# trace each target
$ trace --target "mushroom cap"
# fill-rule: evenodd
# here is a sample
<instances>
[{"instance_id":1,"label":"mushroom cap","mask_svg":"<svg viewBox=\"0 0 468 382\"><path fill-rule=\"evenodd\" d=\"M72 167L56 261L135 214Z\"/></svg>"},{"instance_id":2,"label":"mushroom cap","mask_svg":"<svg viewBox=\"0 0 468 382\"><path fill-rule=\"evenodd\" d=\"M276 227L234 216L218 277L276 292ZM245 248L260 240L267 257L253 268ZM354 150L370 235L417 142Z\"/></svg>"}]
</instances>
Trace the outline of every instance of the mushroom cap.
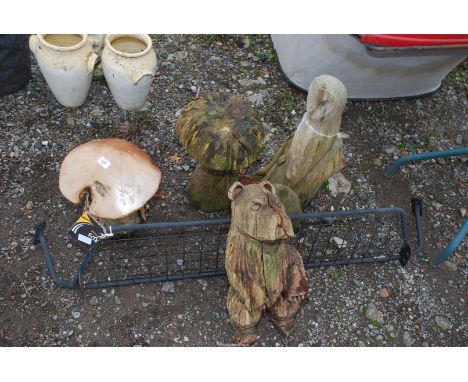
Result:
<instances>
[{"instance_id":1,"label":"mushroom cap","mask_svg":"<svg viewBox=\"0 0 468 382\"><path fill-rule=\"evenodd\" d=\"M183 110L176 124L176 133L181 144L187 151L189 155L199 163L211 169L221 171L239 171L258 159L263 146L264 134L262 123L256 116L253 108L242 97L221 93L210 93L205 97L201 97L190 102Z\"/></svg>"},{"instance_id":2,"label":"mushroom cap","mask_svg":"<svg viewBox=\"0 0 468 382\"><path fill-rule=\"evenodd\" d=\"M67 199L76 204L80 203L82 192L89 191L91 195L91 202L89 206L89 213L95 216L108 219L119 219L128 215L144 206L147 201L157 192L162 175L159 167L153 164L149 155L135 145L127 141L119 139L100 139L91 141L76 147L66 156L61 165L59 177L59 189Z\"/></svg>"}]
</instances>

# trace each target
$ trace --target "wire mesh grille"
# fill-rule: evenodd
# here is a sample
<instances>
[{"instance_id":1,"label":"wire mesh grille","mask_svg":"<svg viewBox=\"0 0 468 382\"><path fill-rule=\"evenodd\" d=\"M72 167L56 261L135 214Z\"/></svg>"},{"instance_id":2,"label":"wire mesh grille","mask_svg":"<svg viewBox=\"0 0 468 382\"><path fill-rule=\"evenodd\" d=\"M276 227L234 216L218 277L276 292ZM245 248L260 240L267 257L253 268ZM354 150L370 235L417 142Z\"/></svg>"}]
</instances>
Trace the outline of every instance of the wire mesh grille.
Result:
<instances>
[{"instance_id":1,"label":"wire mesh grille","mask_svg":"<svg viewBox=\"0 0 468 382\"><path fill-rule=\"evenodd\" d=\"M109 285L122 285L223 275L225 271L224 264L226 240L229 229L229 223L212 225L201 225L161 228L153 231L122 234L114 239L105 241L90 254L90 261L81 282L88 287L95 287ZM295 230L296 236L291 241L300 252L306 268L337 265L355 264L398 259L400 250L405 243L404 228L400 214L376 214L370 213L363 216L352 216L336 218L306 218L295 222L301 226Z\"/></svg>"},{"instance_id":2,"label":"wire mesh grille","mask_svg":"<svg viewBox=\"0 0 468 382\"><path fill-rule=\"evenodd\" d=\"M219 275L224 273L224 258L226 237L229 229L229 224L213 226L201 226L161 229L151 235L146 236L126 235L103 243L97 250L95 255L90 263L84 279L85 283L95 282L102 283L114 280L133 280L137 283L144 279L150 278L155 281L201 277L208 275Z\"/></svg>"}]
</instances>

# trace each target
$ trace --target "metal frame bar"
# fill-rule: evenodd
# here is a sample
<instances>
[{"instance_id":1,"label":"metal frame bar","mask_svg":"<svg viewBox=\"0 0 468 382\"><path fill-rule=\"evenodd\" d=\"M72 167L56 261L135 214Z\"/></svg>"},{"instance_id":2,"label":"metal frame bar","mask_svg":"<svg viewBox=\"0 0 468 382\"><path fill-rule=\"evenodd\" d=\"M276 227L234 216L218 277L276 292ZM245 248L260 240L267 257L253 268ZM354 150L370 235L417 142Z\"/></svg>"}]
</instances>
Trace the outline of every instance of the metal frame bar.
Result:
<instances>
[{"instance_id":1,"label":"metal frame bar","mask_svg":"<svg viewBox=\"0 0 468 382\"><path fill-rule=\"evenodd\" d=\"M468 233L468 218L466 218L461 228L447 247L443 252L433 259L432 264L436 266L441 264L454 253L465 237Z\"/></svg>"},{"instance_id":2,"label":"metal frame bar","mask_svg":"<svg viewBox=\"0 0 468 382\"><path fill-rule=\"evenodd\" d=\"M423 252L424 248L425 239L423 230L422 221L422 201L414 197L411 201L412 208L412 212L415 217L417 234L417 243L418 243L416 248L413 252L413 254L419 254Z\"/></svg>"},{"instance_id":3,"label":"metal frame bar","mask_svg":"<svg viewBox=\"0 0 468 382\"><path fill-rule=\"evenodd\" d=\"M464 147L460 148L433 152L428 152L405 156L406 157L401 157L388 167L387 171L385 172L385 176L389 177L395 174L398 169L404 164L409 162L448 157L468 155L468 147ZM439 265L453 254L467 234L468 230L468 217L462 226L445 250L432 260L432 264L436 266ZM421 232L418 232L418 238L422 237L423 233L421 228ZM419 251L423 251L423 245L419 245L418 248L421 247ZM468 160L464 163L468 168ZM422 227L420 223L417 227ZM413 211L414 209L414 203L413 205Z\"/></svg>"},{"instance_id":4,"label":"metal frame bar","mask_svg":"<svg viewBox=\"0 0 468 382\"><path fill-rule=\"evenodd\" d=\"M216 255L216 270L203 271L201 265L197 271L179 274L168 274L166 257L166 274L154 276L149 273L147 277L119 280L110 280L85 283L83 278L93 258L97 256L101 245L105 245L108 240L104 240L100 243L89 248L71 280L64 280L57 274L45 233L46 222L42 222L37 226L34 238L34 244L40 244L49 273L53 281L60 287L76 289L80 288L89 289L150 283L173 280L191 279L195 278L221 276L226 274L224 268L218 267L218 255ZM325 266L332 266L358 264L399 260L402 266L406 264L412 252L409 243L409 227L406 211L400 208L381 208L377 209L368 209L326 212L293 214L289 215L292 220L298 220L303 222L312 221L317 221L321 228L326 219L332 219L364 216L369 215L388 215L399 216L401 227L401 235L403 243L399 254L376 257L351 258L322 262L306 262L305 267L309 269ZM206 227L211 226L219 226L217 232L221 233L221 226L230 224L230 219L212 219L212 220L154 223L116 226L111 228L113 233L150 231L156 231L171 228ZM424 239L421 222L422 209L420 201L413 202L413 212L415 217L418 241L418 247L412 253L416 254L422 251ZM131 241L145 240L145 237L125 239L121 241ZM118 243L120 239L110 240L111 243ZM185 258L185 241L183 252ZM217 246L219 252L219 241Z\"/></svg>"},{"instance_id":5,"label":"metal frame bar","mask_svg":"<svg viewBox=\"0 0 468 382\"><path fill-rule=\"evenodd\" d=\"M468 155L468 147L463 147L455 149L448 150L444 150L433 152L428 152L410 155L401 157L388 167L387 171L385 172L385 176L389 177L395 174L398 169L403 165L409 162L419 161L431 159Z\"/></svg>"}]
</instances>

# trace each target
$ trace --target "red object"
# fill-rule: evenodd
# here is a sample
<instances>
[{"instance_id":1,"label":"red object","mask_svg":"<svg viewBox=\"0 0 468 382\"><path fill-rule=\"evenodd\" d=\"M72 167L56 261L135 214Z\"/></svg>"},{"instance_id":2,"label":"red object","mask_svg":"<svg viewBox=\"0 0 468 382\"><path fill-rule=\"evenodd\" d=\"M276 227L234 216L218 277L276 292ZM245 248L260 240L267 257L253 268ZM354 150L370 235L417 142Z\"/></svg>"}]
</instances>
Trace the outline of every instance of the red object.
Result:
<instances>
[{"instance_id":1,"label":"red object","mask_svg":"<svg viewBox=\"0 0 468 382\"><path fill-rule=\"evenodd\" d=\"M363 43L390 47L399 47L436 46L459 45L464 45L468 46L468 34L364 34L360 36Z\"/></svg>"}]
</instances>

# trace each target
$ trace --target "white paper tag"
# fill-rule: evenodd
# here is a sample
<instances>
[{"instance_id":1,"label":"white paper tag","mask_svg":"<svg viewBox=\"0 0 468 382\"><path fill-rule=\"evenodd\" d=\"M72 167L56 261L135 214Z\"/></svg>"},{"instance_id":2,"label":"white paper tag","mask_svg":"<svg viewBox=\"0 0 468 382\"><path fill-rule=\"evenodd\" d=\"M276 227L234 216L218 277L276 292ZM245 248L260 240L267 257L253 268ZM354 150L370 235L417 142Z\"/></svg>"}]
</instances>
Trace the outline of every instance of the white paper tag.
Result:
<instances>
[{"instance_id":1,"label":"white paper tag","mask_svg":"<svg viewBox=\"0 0 468 382\"><path fill-rule=\"evenodd\" d=\"M81 234L78 235L78 240L83 242L89 245L91 245L92 239L88 237Z\"/></svg>"},{"instance_id":2,"label":"white paper tag","mask_svg":"<svg viewBox=\"0 0 468 382\"><path fill-rule=\"evenodd\" d=\"M107 169L111 164L111 162L109 160L102 156L97 161L97 163L103 167L105 169Z\"/></svg>"}]
</instances>

